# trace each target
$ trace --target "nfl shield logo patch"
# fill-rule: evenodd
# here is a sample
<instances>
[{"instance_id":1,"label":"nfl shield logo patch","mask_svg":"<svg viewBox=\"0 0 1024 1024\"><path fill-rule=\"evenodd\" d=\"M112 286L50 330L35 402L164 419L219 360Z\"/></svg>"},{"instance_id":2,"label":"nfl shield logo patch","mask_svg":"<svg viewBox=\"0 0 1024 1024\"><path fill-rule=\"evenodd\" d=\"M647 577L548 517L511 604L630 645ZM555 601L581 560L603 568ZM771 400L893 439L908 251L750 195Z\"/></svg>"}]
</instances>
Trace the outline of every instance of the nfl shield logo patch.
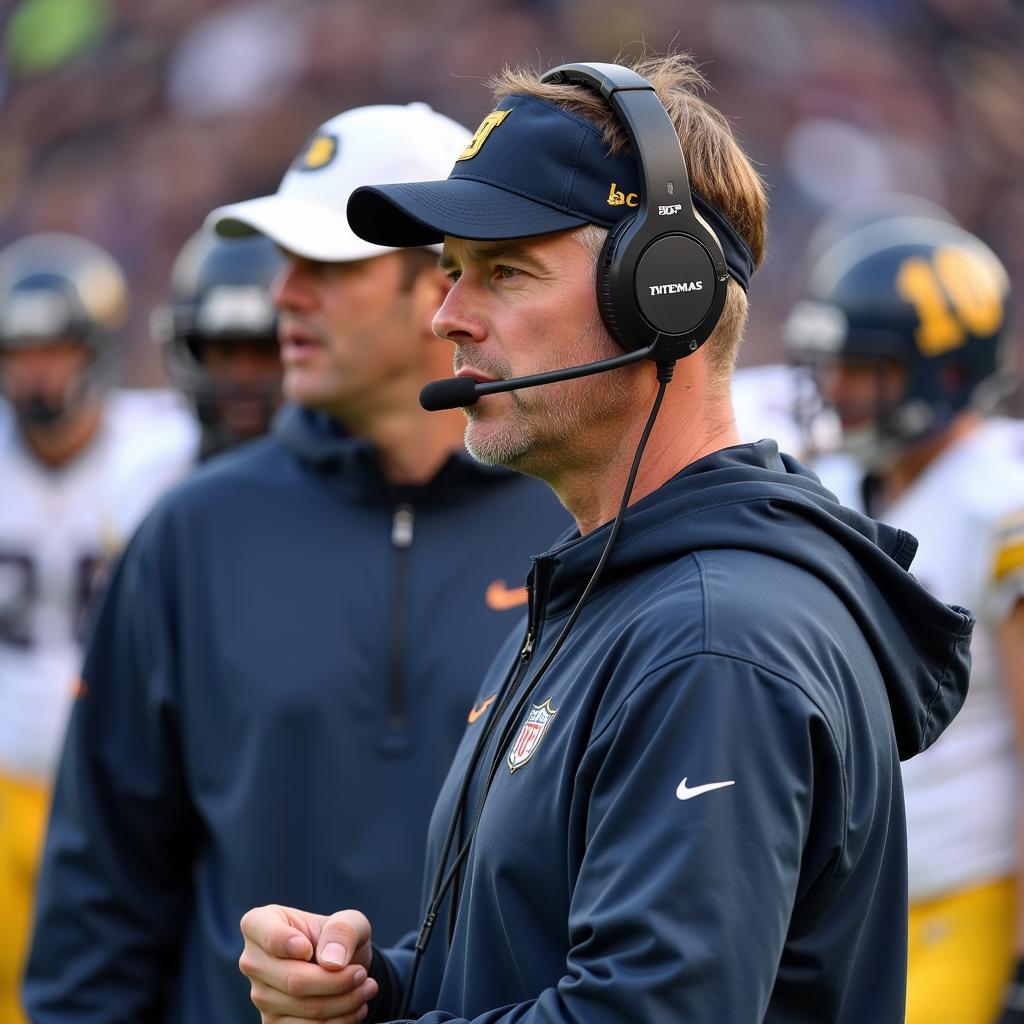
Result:
<instances>
[{"instance_id":1,"label":"nfl shield logo patch","mask_svg":"<svg viewBox=\"0 0 1024 1024\"><path fill-rule=\"evenodd\" d=\"M557 709L553 708L549 699L541 705L534 705L511 745L508 756L508 765L512 774L527 763L533 755L547 730L557 713Z\"/></svg>"}]
</instances>

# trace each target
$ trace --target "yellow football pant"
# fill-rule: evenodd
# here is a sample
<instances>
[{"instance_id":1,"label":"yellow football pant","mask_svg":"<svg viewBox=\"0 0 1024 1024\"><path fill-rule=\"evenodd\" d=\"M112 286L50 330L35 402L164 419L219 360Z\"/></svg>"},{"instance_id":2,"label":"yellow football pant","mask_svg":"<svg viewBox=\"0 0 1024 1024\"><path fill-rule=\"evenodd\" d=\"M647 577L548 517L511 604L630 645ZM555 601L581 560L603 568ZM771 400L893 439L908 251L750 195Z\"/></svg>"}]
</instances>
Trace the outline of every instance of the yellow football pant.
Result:
<instances>
[{"instance_id":1,"label":"yellow football pant","mask_svg":"<svg viewBox=\"0 0 1024 1024\"><path fill-rule=\"evenodd\" d=\"M0 1021L13 1024L27 1022L20 1001L20 983L31 929L37 868L49 810L49 789L0 775L0 903L2 923L0 930Z\"/></svg>"},{"instance_id":2,"label":"yellow football pant","mask_svg":"<svg viewBox=\"0 0 1024 1024\"><path fill-rule=\"evenodd\" d=\"M997 1019L1015 962L1013 947L1015 884L1011 879L963 890L953 895L911 905L909 919L909 962L906 1024L990 1024Z\"/></svg>"}]
</instances>

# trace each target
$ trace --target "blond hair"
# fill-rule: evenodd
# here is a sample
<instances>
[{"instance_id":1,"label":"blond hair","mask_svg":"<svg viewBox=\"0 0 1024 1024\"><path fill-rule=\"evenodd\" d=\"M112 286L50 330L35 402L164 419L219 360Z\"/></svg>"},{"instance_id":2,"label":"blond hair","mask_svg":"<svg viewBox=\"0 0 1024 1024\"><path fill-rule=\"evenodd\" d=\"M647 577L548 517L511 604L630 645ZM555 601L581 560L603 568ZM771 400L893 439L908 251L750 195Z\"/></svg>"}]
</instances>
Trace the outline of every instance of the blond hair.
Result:
<instances>
[{"instance_id":1,"label":"blond hair","mask_svg":"<svg viewBox=\"0 0 1024 1024\"><path fill-rule=\"evenodd\" d=\"M701 97L708 84L691 56L684 52L619 60L650 82L676 128L687 164L691 186L727 218L752 252L755 267L759 265L765 252L767 199L761 179L735 139L727 119ZM497 103L512 93L548 101L597 125L611 154L631 150L626 130L603 98L595 91L572 85L540 83L538 72L524 66L506 67L488 82ZM747 313L747 296L736 282L730 279L724 312L705 348L712 380L727 384L735 362ZM592 251L596 239L590 227L580 230L586 247Z\"/></svg>"}]
</instances>

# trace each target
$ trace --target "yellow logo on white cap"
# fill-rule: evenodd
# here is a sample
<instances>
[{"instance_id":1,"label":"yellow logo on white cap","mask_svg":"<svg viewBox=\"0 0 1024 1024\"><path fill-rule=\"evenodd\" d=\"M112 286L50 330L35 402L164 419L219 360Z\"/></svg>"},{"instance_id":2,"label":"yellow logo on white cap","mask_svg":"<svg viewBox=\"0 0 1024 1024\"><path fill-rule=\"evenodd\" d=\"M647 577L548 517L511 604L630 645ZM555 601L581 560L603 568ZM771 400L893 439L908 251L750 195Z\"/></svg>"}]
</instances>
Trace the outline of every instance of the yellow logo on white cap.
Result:
<instances>
[{"instance_id":1,"label":"yellow logo on white cap","mask_svg":"<svg viewBox=\"0 0 1024 1024\"><path fill-rule=\"evenodd\" d=\"M317 133L310 139L302 153L293 165L301 170L318 170L327 166L336 156L338 149L338 144L335 136L324 133Z\"/></svg>"}]
</instances>

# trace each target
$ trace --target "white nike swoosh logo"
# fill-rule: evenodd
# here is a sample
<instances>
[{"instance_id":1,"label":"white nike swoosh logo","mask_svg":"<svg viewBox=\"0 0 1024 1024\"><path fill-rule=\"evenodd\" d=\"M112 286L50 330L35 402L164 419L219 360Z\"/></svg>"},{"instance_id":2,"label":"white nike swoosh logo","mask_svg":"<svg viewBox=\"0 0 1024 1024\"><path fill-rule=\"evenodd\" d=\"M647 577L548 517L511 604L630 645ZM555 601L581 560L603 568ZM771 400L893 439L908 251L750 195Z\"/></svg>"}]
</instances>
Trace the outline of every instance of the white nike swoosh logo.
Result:
<instances>
[{"instance_id":1,"label":"white nike swoosh logo","mask_svg":"<svg viewBox=\"0 0 1024 1024\"><path fill-rule=\"evenodd\" d=\"M687 777L684 777L677 788L676 795L679 800L687 800L711 791L730 786L735 785L735 780L719 782L715 782L693 787L687 787Z\"/></svg>"}]
</instances>

